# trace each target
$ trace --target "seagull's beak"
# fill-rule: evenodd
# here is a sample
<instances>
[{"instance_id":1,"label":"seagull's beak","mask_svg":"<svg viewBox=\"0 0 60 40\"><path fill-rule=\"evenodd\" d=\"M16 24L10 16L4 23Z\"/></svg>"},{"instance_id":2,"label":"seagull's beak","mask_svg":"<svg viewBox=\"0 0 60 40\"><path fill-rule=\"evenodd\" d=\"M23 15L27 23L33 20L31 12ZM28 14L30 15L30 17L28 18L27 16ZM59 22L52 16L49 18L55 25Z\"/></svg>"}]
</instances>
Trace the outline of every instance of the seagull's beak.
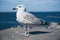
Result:
<instances>
[{"instance_id":1,"label":"seagull's beak","mask_svg":"<svg viewBox=\"0 0 60 40\"><path fill-rule=\"evenodd\" d=\"M18 8L13 8L13 10L16 10Z\"/></svg>"}]
</instances>

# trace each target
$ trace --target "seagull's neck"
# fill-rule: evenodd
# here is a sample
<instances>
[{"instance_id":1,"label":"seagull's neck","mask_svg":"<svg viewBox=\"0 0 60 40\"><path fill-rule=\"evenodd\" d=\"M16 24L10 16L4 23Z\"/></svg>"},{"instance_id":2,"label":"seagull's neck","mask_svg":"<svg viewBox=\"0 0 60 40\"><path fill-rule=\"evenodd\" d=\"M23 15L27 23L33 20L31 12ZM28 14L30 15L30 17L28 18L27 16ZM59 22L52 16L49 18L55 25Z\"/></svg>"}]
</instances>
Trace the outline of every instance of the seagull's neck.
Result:
<instances>
[{"instance_id":1,"label":"seagull's neck","mask_svg":"<svg viewBox=\"0 0 60 40\"><path fill-rule=\"evenodd\" d=\"M25 11L21 10L19 10L18 9L17 14L21 15L25 14Z\"/></svg>"},{"instance_id":2,"label":"seagull's neck","mask_svg":"<svg viewBox=\"0 0 60 40\"><path fill-rule=\"evenodd\" d=\"M17 12L22 13L26 12L23 10L18 10Z\"/></svg>"}]
</instances>

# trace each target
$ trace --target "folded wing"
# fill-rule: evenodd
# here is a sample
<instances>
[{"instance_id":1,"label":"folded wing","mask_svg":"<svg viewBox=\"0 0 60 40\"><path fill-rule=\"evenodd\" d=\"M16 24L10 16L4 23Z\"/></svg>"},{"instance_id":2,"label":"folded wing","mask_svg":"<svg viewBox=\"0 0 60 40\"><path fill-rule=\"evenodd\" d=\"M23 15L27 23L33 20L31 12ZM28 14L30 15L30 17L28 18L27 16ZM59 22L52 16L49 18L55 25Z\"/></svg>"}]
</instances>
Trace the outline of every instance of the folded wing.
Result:
<instances>
[{"instance_id":1,"label":"folded wing","mask_svg":"<svg viewBox=\"0 0 60 40\"><path fill-rule=\"evenodd\" d=\"M43 20L38 18L35 16L29 13L25 15L24 18L24 19L33 23L34 24L42 24Z\"/></svg>"}]
</instances>

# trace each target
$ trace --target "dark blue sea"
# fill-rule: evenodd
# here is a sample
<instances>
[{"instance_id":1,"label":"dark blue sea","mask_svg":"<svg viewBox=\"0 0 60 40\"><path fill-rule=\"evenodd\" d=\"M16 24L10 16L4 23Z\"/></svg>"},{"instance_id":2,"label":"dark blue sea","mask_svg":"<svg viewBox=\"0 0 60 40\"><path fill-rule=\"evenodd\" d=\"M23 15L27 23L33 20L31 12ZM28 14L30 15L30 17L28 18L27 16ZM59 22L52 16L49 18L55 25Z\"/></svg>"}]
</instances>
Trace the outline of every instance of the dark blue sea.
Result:
<instances>
[{"instance_id":1,"label":"dark blue sea","mask_svg":"<svg viewBox=\"0 0 60 40\"><path fill-rule=\"evenodd\" d=\"M0 12L0 30L6 29L12 27L12 26L15 27L19 24L16 20L16 12ZM47 22L56 22L60 23L60 12L29 12L31 13L36 16L36 17L41 18Z\"/></svg>"}]
</instances>

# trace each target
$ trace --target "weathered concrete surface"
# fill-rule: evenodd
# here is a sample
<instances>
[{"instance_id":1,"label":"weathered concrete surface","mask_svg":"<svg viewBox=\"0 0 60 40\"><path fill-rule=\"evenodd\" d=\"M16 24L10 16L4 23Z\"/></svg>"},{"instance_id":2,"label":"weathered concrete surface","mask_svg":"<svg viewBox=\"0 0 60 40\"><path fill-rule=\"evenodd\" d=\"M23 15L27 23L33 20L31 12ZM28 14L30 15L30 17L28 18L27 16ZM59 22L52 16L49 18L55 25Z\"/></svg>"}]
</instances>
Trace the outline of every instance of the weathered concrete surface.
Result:
<instances>
[{"instance_id":1,"label":"weathered concrete surface","mask_svg":"<svg viewBox=\"0 0 60 40\"><path fill-rule=\"evenodd\" d=\"M0 40L60 40L60 30L59 25L58 27L50 29L46 29L45 27L36 27L30 30L30 35L31 36L27 37L21 34L21 33L25 32L19 27L15 28L11 28L3 30L0 31Z\"/></svg>"}]
</instances>

